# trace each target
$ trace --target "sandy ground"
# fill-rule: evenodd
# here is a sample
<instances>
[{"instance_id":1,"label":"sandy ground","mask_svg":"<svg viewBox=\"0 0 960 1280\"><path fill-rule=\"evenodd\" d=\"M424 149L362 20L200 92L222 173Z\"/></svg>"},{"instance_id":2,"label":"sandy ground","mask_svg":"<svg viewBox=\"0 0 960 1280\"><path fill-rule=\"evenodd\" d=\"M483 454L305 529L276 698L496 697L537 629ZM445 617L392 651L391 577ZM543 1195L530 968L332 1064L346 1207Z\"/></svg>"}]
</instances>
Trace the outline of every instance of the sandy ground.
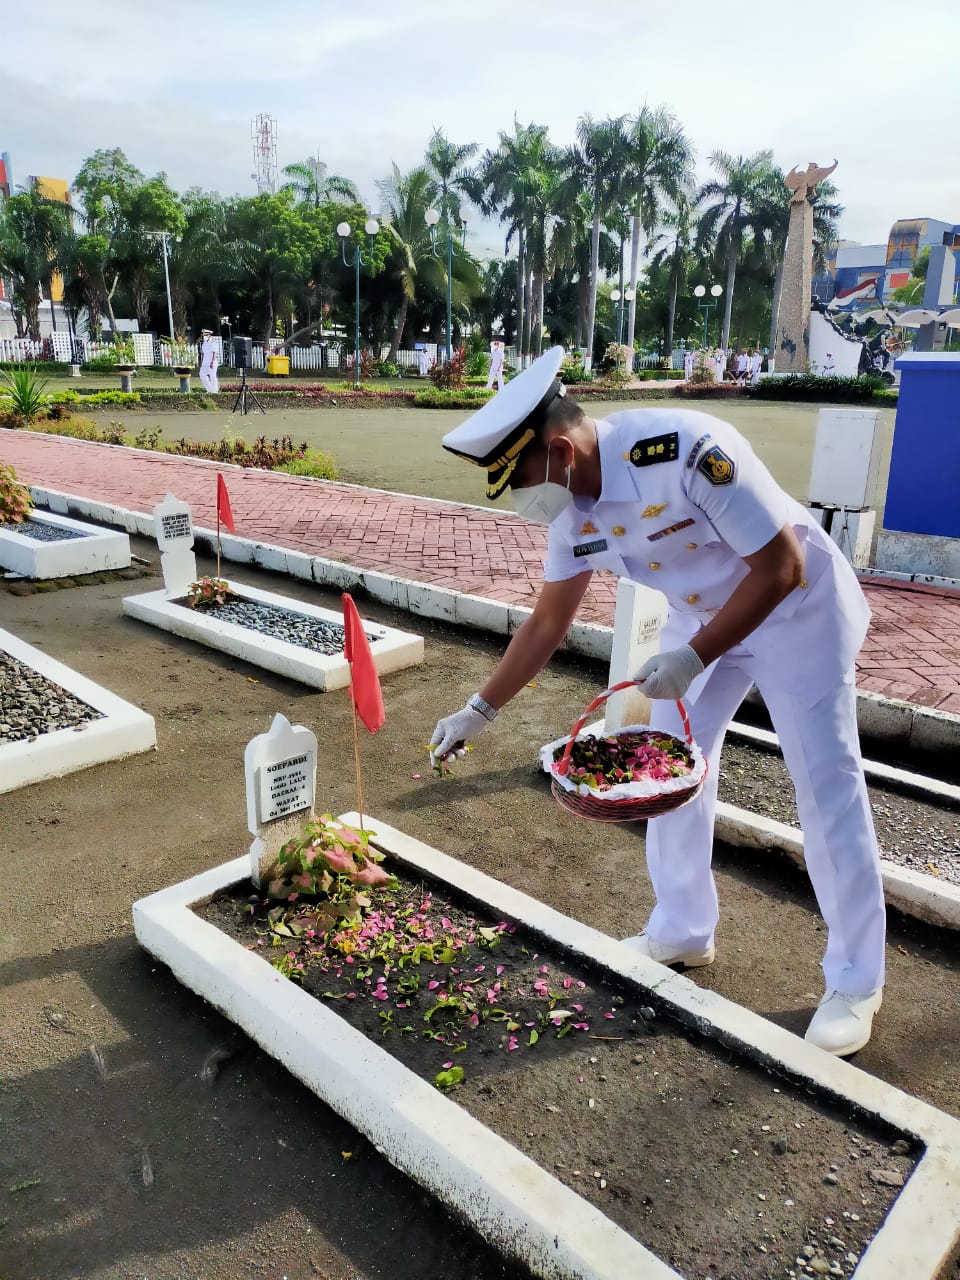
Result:
<instances>
[{"instance_id":1,"label":"sandy ground","mask_svg":"<svg viewBox=\"0 0 960 1280\"><path fill-rule=\"evenodd\" d=\"M161 425L164 439L218 440L227 430L250 441L262 433L269 438L286 434L332 453L345 481L409 493L488 506L480 472L441 449L441 437L467 417L464 411L399 409L271 409L264 415L256 413L243 417L219 411L187 413L153 413L149 408L132 413L112 407L97 415L97 421L121 420L133 434L145 426ZM820 406L756 401L700 401L681 402L683 407L714 413L741 429L780 484L798 500L807 501L818 410ZM881 409L884 433L879 473L883 489L878 495L878 528L885 490L895 414L892 409ZM645 408L636 402L590 402L586 406L587 415L596 418L618 411ZM663 409L666 402L653 402L651 409Z\"/></svg>"},{"instance_id":2,"label":"sandy ground","mask_svg":"<svg viewBox=\"0 0 960 1280\"><path fill-rule=\"evenodd\" d=\"M487 1280L516 1275L388 1166L355 1134L138 950L130 932L131 901L245 850L242 752L250 737L265 730L276 710L313 728L320 738L320 803L337 813L355 806L350 764L342 756L351 718L346 694L321 695L122 617L119 598L140 585L119 582L20 598L0 594L1 625L150 711L157 719L159 751L0 796L0 847L6 890L0 905L0 1273L7 1280L177 1280L415 1278L431 1275ZM604 680L603 670L586 663L556 662L508 709L451 781L432 781L423 749L438 715L459 707L494 662L500 645L363 603L366 615L426 634L426 663L384 680L388 724L363 744L367 806L377 816L618 937L640 929L652 902L637 828L597 829L560 813L532 765L535 747L558 736ZM821 991L822 926L806 881L770 856L717 852L722 917L716 965L696 980L794 1030L801 1032ZM889 947L889 987L872 1043L857 1059L860 1067L960 1115L960 956L955 937L893 919ZM242 568L238 579L326 604L330 594ZM209 1087L198 1076L208 1055L222 1045L232 1052ZM154 1185L143 1185L143 1152L147 1152ZM155 547L140 541L134 549L156 560Z\"/></svg>"}]
</instances>

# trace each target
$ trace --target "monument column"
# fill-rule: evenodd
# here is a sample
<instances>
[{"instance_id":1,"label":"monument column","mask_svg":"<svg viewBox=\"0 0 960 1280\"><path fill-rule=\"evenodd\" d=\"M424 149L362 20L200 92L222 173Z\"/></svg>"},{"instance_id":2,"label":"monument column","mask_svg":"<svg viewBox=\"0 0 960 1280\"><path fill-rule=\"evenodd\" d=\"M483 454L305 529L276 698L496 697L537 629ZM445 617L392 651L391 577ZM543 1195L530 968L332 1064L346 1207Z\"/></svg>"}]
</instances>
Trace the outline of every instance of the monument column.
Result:
<instances>
[{"instance_id":1,"label":"monument column","mask_svg":"<svg viewBox=\"0 0 960 1280\"><path fill-rule=\"evenodd\" d=\"M822 168L811 162L803 173L795 168L785 177L785 184L791 193L788 235L785 250L780 305L774 354L776 373L806 373L809 360L809 335L812 285L813 211L809 196L819 182L833 172L837 164L836 159L831 167Z\"/></svg>"}]
</instances>

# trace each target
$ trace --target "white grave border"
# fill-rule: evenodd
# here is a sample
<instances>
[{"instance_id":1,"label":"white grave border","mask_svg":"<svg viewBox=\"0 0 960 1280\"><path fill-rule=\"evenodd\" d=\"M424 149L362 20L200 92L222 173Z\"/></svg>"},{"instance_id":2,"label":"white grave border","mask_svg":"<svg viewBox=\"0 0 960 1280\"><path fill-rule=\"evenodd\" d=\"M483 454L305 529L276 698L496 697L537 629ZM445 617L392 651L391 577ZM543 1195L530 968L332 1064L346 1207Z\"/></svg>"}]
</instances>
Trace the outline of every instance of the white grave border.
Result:
<instances>
[{"instance_id":1,"label":"white grave border","mask_svg":"<svg viewBox=\"0 0 960 1280\"><path fill-rule=\"evenodd\" d=\"M133 916L137 940L185 985L221 1011L379 1148L387 1159L473 1223L490 1240L546 1278L666 1280L678 1274L571 1190L473 1118L292 982L278 982L270 965L193 912L191 906L249 878L249 860L241 857L134 903ZM507 917L546 936L553 944L650 991L682 1022L766 1065L913 1136L925 1146L924 1154L857 1265L854 1280L883 1280L902 1275L914 1280L935 1280L960 1240L956 1187L960 1181L960 1121L811 1045L786 1030L634 952L608 937L367 815L363 826L378 833L371 844L396 862L463 892L501 918ZM356 826L360 816L350 812L339 821Z\"/></svg>"},{"instance_id":2,"label":"white grave border","mask_svg":"<svg viewBox=\"0 0 960 1280\"><path fill-rule=\"evenodd\" d=\"M61 515L33 510L30 514L30 519L47 526L82 533L84 537L42 542L8 528L0 528L0 567L30 579L50 579L127 568L131 565L131 553L128 534L86 523Z\"/></svg>"},{"instance_id":3,"label":"white grave border","mask_svg":"<svg viewBox=\"0 0 960 1280\"><path fill-rule=\"evenodd\" d=\"M102 718L88 723L81 728L70 727L53 731L31 741L0 743L0 793L74 772L98 764L145 752L156 748L156 727L152 716L5 630L0 630L0 650L23 663L101 713Z\"/></svg>"},{"instance_id":4,"label":"white grave border","mask_svg":"<svg viewBox=\"0 0 960 1280\"><path fill-rule=\"evenodd\" d=\"M171 600L164 589L122 599L123 612L129 616L323 691L345 688L350 682L350 668L343 654L322 654L218 618L215 614L196 610ZM363 629L370 639L370 648L378 674L383 675L421 663L424 653L423 637L363 619ZM321 621L343 626L342 613L230 580L227 584L236 594L250 601L271 605Z\"/></svg>"}]
</instances>

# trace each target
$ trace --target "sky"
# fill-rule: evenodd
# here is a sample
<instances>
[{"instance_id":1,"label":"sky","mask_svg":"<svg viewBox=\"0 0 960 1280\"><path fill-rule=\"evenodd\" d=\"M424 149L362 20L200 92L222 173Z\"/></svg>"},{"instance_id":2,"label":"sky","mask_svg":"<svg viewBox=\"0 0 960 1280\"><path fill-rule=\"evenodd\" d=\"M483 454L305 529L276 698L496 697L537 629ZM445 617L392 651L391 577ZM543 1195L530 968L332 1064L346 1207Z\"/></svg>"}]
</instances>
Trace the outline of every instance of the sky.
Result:
<instances>
[{"instance_id":1,"label":"sky","mask_svg":"<svg viewBox=\"0 0 960 1280\"><path fill-rule=\"evenodd\" d=\"M0 94L0 151L9 151L16 184L33 175L73 178L85 157L98 148L120 147L147 176L163 170L178 191L196 185L226 194L254 194L251 122L261 112L276 119L279 167L312 155L355 182L372 211L378 208L377 179L419 162L432 129L440 126L451 140L495 149L500 131L531 122L546 124L558 145L573 141L578 117L636 113L643 104L671 109L694 144L699 179L711 177L709 155L718 148L739 156L770 148L781 167L840 161L834 179L846 210L840 226L844 239L883 243L895 219L927 216L960 223L960 170L955 123L960 116L956 0L765 0L740 0L734 5L616 0L489 0L484 5L415 0L392 6L312 0L176 0L46 0L5 25ZM470 223L470 248L481 256L502 252L504 240L497 224Z\"/></svg>"}]
</instances>

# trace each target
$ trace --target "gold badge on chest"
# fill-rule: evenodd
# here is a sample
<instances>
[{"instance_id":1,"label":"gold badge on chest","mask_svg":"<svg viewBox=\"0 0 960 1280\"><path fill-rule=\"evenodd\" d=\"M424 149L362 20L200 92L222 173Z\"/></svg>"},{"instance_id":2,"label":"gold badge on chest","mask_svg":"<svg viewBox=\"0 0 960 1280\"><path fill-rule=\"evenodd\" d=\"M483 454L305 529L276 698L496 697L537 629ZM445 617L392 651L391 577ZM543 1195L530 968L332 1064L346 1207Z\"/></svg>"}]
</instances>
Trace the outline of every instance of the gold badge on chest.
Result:
<instances>
[{"instance_id":1,"label":"gold badge on chest","mask_svg":"<svg viewBox=\"0 0 960 1280\"><path fill-rule=\"evenodd\" d=\"M599 532L595 525L587 518L579 532L578 536L582 536L599 533Z\"/></svg>"},{"instance_id":2,"label":"gold badge on chest","mask_svg":"<svg viewBox=\"0 0 960 1280\"><path fill-rule=\"evenodd\" d=\"M649 505L643 510L641 518L652 518L661 514L667 507L667 503Z\"/></svg>"}]
</instances>

